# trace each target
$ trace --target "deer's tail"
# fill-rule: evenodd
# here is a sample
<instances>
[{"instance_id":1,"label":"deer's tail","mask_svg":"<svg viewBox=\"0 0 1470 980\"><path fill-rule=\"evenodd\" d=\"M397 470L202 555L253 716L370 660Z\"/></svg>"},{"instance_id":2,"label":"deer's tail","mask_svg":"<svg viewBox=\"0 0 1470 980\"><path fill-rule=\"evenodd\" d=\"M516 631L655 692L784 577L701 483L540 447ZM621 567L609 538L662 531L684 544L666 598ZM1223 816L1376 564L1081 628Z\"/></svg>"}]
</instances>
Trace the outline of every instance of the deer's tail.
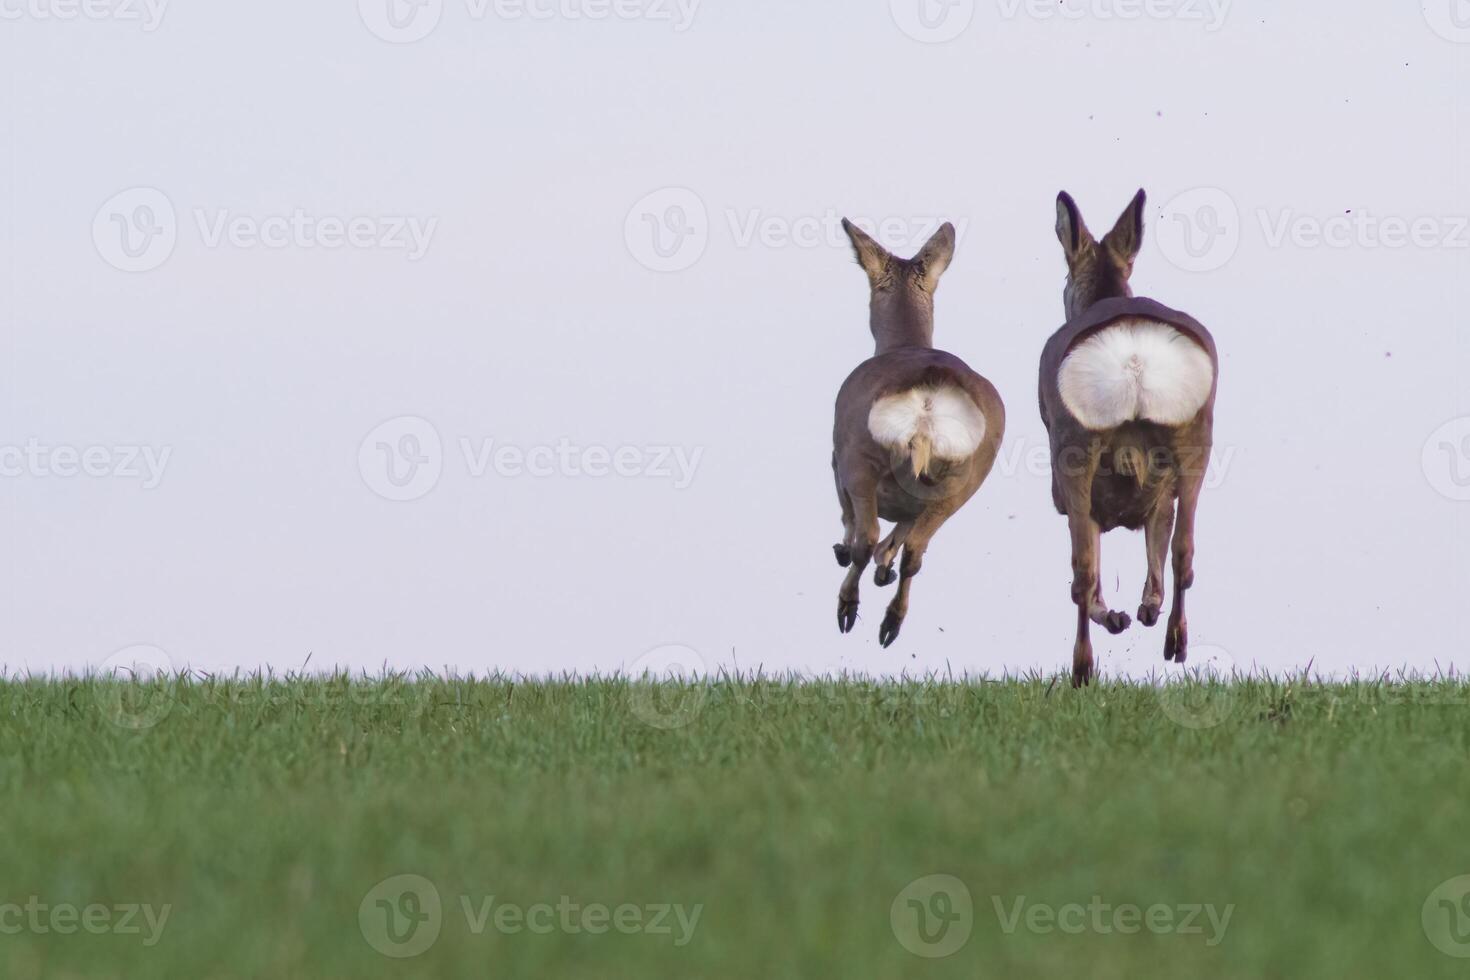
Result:
<instances>
[{"instance_id":1,"label":"deer's tail","mask_svg":"<svg viewBox=\"0 0 1470 980\"><path fill-rule=\"evenodd\" d=\"M987 427L984 415L966 392L955 384L917 386L883 396L874 402L868 418L869 432L878 444L889 449L897 462L907 461L915 477L923 477L936 461L963 461L975 454L984 439Z\"/></svg>"}]
</instances>

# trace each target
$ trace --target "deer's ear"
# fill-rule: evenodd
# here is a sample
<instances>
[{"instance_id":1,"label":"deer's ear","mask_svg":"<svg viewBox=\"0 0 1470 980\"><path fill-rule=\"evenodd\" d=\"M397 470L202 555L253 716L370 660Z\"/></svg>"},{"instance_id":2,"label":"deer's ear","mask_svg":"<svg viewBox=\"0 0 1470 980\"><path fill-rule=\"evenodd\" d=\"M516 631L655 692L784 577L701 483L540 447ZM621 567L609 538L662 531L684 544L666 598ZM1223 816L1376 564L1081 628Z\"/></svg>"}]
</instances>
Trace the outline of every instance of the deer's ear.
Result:
<instances>
[{"instance_id":1,"label":"deer's ear","mask_svg":"<svg viewBox=\"0 0 1470 980\"><path fill-rule=\"evenodd\" d=\"M858 264L864 269L871 281L876 282L884 276L891 258L890 253L854 223L844 218L841 225L852 243Z\"/></svg>"},{"instance_id":2,"label":"deer's ear","mask_svg":"<svg viewBox=\"0 0 1470 980\"><path fill-rule=\"evenodd\" d=\"M956 234L953 224L946 222L930 239L915 257L914 261L921 271L925 288L930 292L934 291L940 278L949 266L953 258L956 244Z\"/></svg>"},{"instance_id":3,"label":"deer's ear","mask_svg":"<svg viewBox=\"0 0 1470 980\"><path fill-rule=\"evenodd\" d=\"M1103 238L1103 244L1130 266L1142 247L1144 232L1144 209L1146 201L1146 194L1141 188L1117 221L1117 225Z\"/></svg>"},{"instance_id":4,"label":"deer's ear","mask_svg":"<svg viewBox=\"0 0 1470 980\"><path fill-rule=\"evenodd\" d=\"M1058 194L1056 205L1056 233L1070 264L1087 246L1093 243L1093 238L1086 226L1074 200L1067 192L1063 191Z\"/></svg>"}]
</instances>

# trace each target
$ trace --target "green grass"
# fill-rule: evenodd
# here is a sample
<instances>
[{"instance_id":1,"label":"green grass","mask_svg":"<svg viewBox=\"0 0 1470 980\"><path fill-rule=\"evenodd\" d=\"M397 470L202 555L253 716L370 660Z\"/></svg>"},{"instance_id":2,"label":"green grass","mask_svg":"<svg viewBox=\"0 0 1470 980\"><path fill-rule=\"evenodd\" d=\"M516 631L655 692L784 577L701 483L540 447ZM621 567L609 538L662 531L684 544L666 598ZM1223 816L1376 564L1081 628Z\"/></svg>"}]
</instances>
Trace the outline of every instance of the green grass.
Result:
<instances>
[{"instance_id":1,"label":"green grass","mask_svg":"<svg viewBox=\"0 0 1470 980\"><path fill-rule=\"evenodd\" d=\"M86 679L0 682L0 977L542 978L1302 977L1463 976L1470 963L1444 955L1427 937L1420 913L1440 883L1470 871L1470 688L1451 681L1334 685L1249 680L1163 694L1145 685L1103 684L1081 692L1047 681L893 684L738 680L656 689L615 680L548 682L332 679L156 681L147 687ZM946 959L919 959L898 940L889 912L909 883L936 873L958 878L974 901L968 942ZM414 959L382 956L366 939L358 911L381 880L409 873L431 881L442 903L437 942ZM550 934L496 931L494 909L563 901L583 906L700 906L691 934L664 934L569 931L556 911ZM1201 933L1111 931L1112 913L1086 910L1082 932L1028 929L1025 918L1095 901L1112 906L1231 909L1223 935L1200 913ZM155 944L143 933L63 934L22 920L32 896L49 906L145 905L170 911ZM462 895L477 914L491 895L491 921L477 935L465 918ZM385 920L372 895L368 931Z\"/></svg>"}]
</instances>

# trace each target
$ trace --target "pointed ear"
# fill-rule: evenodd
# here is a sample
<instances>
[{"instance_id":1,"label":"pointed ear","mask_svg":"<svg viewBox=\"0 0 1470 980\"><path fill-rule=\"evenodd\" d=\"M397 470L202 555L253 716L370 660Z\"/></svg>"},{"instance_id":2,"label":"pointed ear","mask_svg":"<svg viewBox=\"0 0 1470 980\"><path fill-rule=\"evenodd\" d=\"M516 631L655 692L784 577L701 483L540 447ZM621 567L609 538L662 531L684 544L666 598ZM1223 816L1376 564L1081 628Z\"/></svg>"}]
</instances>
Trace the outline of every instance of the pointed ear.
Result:
<instances>
[{"instance_id":1,"label":"pointed ear","mask_svg":"<svg viewBox=\"0 0 1470 980\"><path fill-rule=\"evenodd\" d=\"M1056 204L1056 233L1069 263L1088 246L1094 241L1084 222L1073 198L1063 190L1058 196Z\"/></svg>"},{"instance_id":2,"label":"pointed ear","mask_svg":"<svg viewBox=\"0 0 1470 980\"><path fill-rule=\"evenodd\" d=\"M956 233L953 224L946 222L931 238L915 257L914 261L921 271L924 284L928 292L933 292L940 278L949 266L953 258L956 242Z\"/></svg>"},{"instance_id":3,"label":"pointed ear","mask_svg":"<svg viewBox=\"0 0 1470 980\"><path fill-rule=\"evenodd\" d=\"M1103 244L1121 259L1130 265L1139 253L1143 242L1144 230L1144 209L1146 201L1145 193L1141 188L1120 217L1114 228L1103 238Z\"/></svg>"},{"instance_id":4,"label":"pointed ear","mask_svg":"<svg viewBox=\"0 0 1470 980\"><path fill-rule=\"evenodd\" d=\"M858 263L864 270L872 282L876 282L884 275L891 257L890 253L860 228L845 217L842 221L842 227L852 242Z\"/></svg>"}]
</instances>

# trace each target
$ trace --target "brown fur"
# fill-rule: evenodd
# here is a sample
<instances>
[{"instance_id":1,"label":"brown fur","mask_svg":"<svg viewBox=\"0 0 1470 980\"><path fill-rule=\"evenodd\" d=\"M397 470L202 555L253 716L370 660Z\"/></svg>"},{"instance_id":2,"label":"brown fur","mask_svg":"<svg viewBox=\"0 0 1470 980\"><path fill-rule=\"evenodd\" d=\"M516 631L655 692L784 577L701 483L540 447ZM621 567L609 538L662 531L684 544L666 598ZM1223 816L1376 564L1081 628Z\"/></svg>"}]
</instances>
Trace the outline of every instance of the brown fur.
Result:
<instances>
[{"instance_id":1,"label":"brown fur","mask_svg":"<svg viewBox=\"0 0 1470 980\"><path fill-rule=\"evenodd\" d=\"M843 221L859 263L868 275L871 293L870 326L876 345L875 355L858 366L840 387L835 408L833 467L844 527L844 540L833 548L839 564L849 569L838 596L838 626L844 634L854 627L858 610L860 577L876 556L875 582L881 587L893 581L893 563L902 547L898 589L879 630L880 643L886 648L897 638L908 609L910 587L933 535L977 491L991 469L1005 430L1004 404L993 386L956 356L933 348L933 295L940 277L952 259L955 241L954 227L946 223L912 260L898 259L850 222ZM927 446L911 446L911 453L896 454L873 440L867 423L877 399L916 387L945 384L956 386L972 399L986 419L985 437L973 455L962 461L930 459ZM891 534L879 543L879 519L895 522Z\"/></svg>"},{"instance_id":2,"label":"brown fur","mask_svg":"<svg viewBox=\"0 0 1470 980\"><path fill-rule=\"evenodd\" d=\"M1143 236L1144 194L1141 190L1112 230L1098 243L1087 230L1073 200L1063 191L1057 201L1057 232L1068 261L1069 273L1064 298L1068 322L1046 343L1040 366L1040 410L1049 434L1053 467L1053 499L1071 529L1073 574L1072 597L1079 613L1073 659L1073 686L1089 683L1095 672L1088 622L1096 622L1116 635L1132 623L1127 614L1109 610L1103 600L1099 575L1100 534L1118 527L1145 530L1149 572L1137 618L1147 627L1156 624L1163 601L1163 565L1172 537L1174 597L1165 637L1164 659L1183 663L1188 653L1184 593L1193 583L1195 513L1212 445L1215 387L1195 418L1179 427L1135 420L1106 431L1089 431L1067 409L1058 390L1058 376L1063 359L1082 340L1121 318L1136 316L1167 322L1199 343L1209 354L1218 379L1219 356L1212 335L1194 319L1147 299L1133 299L1128 282Z\"/></svg>"}]
</instances>

